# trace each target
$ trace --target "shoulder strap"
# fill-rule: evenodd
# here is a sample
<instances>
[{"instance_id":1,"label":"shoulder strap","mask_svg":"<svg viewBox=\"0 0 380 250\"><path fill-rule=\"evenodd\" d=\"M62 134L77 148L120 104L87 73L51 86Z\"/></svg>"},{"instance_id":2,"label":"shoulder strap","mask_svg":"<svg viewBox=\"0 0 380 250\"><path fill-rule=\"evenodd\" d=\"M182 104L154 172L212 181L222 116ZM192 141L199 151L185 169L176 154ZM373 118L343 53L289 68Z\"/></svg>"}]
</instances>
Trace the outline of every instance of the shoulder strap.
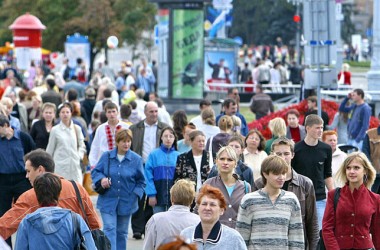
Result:
<instances>
[{"instance_id":1,"label":"shoulder strap","mask_svg":"<svg viewBox=\"0 0 380 250\"><path fill-rule=\"evenodd\" d=\"M334 194L334 211L336 211L337 205L339 200L341 188L339 187L337 187Z\"/></svg>"},{"instance_id":2,"label":"shoulder strap","mask_svg":"<svg viewBox=\"0 0 380 250\"><path fill-rule=\"evenodd\" d=\"M78 220L76 213L75 214L72 210L71 212L72 222L73 226L74 240L75 243L76 241L76 235L79 235L80 241L82 242L86 241L85 240L81 232L80 226ZM76 246L76 243L75 244Z\"/></svg>"},{"instance_id":3,"label":"shoulder strap","mask_svg":"<svg viewBox=\"0 0 380 250\"><path fill-rule=\"evenodd\" d=\"M75 190L78 202L82 211L84 218L85 221L87 225L89 225L86 213L84 209L84 208L81 196L78 188L74 180L70 180L70 181L72 184Z\"/></svg>"}]
</instances>

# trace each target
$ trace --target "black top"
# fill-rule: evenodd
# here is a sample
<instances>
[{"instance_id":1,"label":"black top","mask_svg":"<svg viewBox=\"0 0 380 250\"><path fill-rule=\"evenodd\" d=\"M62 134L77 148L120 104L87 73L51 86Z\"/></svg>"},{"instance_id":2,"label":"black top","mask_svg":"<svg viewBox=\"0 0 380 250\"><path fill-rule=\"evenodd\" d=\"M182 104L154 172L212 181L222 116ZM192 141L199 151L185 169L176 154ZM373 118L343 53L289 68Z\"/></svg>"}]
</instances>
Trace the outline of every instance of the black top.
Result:
<instances>
[{"instance_id":1,"label":"black top","mask_svg":"<svg viewBox=\"0 0 380 250\"><path fill-rule=\"evenodd\" d=\"M32 137L36 144L36 147L39 148L46 149L47 145L49 140L50 132L47 131L46 128L44 119L41 119L33 124L30 133L31 137Z\"/></svg>"},{"instance_id":2,"label":"black top","mask_svg":"<svg viewBox=\"0 0 380 250\"><path fill-rule=\"evenodd\" d=\"M324 125L323 123L323 130L325 131L327 130L327 126L329 123L329 118L328 114L324 111L322 110L321 114ZM311 114L313 114L318 115L318 111L316 110L310 110L306 112L304 116L305 117L303 125L305 125L305 121L307 116Z\"/></svg>"}]
</instances>

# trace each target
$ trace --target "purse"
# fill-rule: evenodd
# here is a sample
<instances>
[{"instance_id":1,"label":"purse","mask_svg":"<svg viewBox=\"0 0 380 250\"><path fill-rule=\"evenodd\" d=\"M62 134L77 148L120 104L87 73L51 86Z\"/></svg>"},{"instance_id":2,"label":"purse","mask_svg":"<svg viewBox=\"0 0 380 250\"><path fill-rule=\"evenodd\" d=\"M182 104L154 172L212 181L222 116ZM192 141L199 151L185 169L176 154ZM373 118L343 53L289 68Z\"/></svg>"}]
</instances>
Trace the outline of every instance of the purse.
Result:
<instances>
[{"instance_id":1,"label":"purse","mask_svg":"<svg viewBox=\"0 0 380 250\"><path fill-rule=\"evenodd\" d=\"M94 186L94 191L99 194L101 195L105 194L108 190L110 188L104 188L101 184L101 180L100 180L96 182ZM108 165L107 178L109 179L110 160L110 152L108 152Z\"/></svg>"},{"instance_id":2,"label":"purse","mask_svg":"<svg viewBox=\"0 0 380 250\"><path fill-rule=\"evenodd\" d=\"M91 230L91 233L96 246L98 250L111 250L111 244L109 240L102 230L98 229L94 229L96 230ZM79 205L80 205L82 212L84 216L84 219L87 225L89 226L88 219L83 206L82 198L81 198L79 190L75 182L76 181L71 180L71 182L74 187Z\"/></svg>"}]
</instances>

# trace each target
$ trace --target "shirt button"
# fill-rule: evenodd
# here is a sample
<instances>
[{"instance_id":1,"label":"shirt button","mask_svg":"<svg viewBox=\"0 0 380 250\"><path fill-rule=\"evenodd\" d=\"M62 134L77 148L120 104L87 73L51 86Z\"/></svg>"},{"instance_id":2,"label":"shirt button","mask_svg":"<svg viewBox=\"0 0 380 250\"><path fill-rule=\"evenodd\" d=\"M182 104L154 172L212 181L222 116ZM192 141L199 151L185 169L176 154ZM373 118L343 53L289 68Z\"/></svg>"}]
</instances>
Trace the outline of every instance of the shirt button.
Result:
<instances>
[{"instance_id":1,"label":"shirt button","mask_svg":"<svg viewBox=\"0 0 380 250\"><path fill-rule=\"evenodd\" d=\"M120 183L120 181L117 182Z\"/></svg>"},{"instance_id":2,"label":"shirt button","mask_svg":"<svg viewBox=\"0 0 380 250\"><path fill-rule=\"evenodd\" d=\"M353 235L350 235L350 237L353 237Z\"/></svg>"},{"instance_id":3,"label":"shirt button","mask_svg":"<svg viewBox=\"0 0 380 250\"><path fill-rule=\"evenodd\" d=\"M120 191L120 189L117 190Z\"/></svg>"},{"instance_id":4,"label":"shirt button","mask_svg":"<svg viewBox=\"0 0 380 250\"><path fill-rule=\"evenodd\" d=\"M230 221L232 221L232 218L227 219Z\"/></svg>"},{"instance_id":5,"label":"shirt button","mask_svg":"<svg viewBox=\"0 0 380 250\"><path fill-rule=\"evenodd\" d=\"M354 227L354 224L351 224L351 227Z\"/></svg>"},{"instance_id":6,"label":"shirt button","mask_svg":"<svg viewBox=\"0 0 380 250\"><path fill-rule=\"evenodd\" d=\"M227 207L231 208L233 206L231 204Z\"/></svg>"},{"instance_id":7,"label":"shirt button","mask_svg":"<svg viewBox=\"0 0 380 250\"><path fill-rule=\"evenodd\" d=\"M355 216L354 212L353 214L352 212L352 216Z\"/></svg>"}]
</instances>

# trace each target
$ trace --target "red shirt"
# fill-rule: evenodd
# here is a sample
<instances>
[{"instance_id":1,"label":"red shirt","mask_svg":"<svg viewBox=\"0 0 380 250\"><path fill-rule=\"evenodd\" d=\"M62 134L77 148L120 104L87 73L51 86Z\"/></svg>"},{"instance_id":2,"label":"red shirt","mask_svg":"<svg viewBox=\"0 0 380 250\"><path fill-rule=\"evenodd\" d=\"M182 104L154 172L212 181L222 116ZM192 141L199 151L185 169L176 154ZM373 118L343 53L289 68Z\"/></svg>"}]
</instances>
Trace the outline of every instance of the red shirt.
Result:
<instances>
[{"instance_id":1,"label":"red shirt","mask_svg":"<svg viewBox=\"0 0 380 250\"><path fill-rule=\"evenodd\" d=\"M299 142L301 140L300 131L299 125L297 128L293 128L289 126L290 131L291 135L291 137L295 143Z\"/></svg>"}]
</instances>

